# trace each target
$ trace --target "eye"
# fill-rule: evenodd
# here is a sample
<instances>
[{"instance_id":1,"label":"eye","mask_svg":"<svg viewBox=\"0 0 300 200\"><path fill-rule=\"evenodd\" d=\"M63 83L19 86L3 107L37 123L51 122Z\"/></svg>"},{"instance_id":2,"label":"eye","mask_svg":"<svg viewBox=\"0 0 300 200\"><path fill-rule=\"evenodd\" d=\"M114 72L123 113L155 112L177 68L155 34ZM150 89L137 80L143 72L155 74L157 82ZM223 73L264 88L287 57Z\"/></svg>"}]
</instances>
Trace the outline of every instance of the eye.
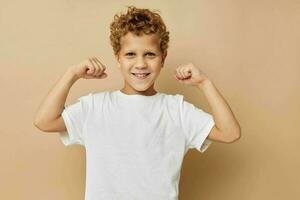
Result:
<instances>
[{"instance_id":1,"label":"eye","mask_svg":"<svg viewBox=\"0 0 300 200\"><path fill-rule=\"evenodd\" d=\"M154 57L155 55L155 53L149 52L147 52L146 55L150 57Z\"/></svg>"},{"instance_id":2,"label":"eye","mask_svg":"<svg viewBox=\"0 0 300 200\"><path fill-rule=\"evenodd\" d=\"M124 55L126 56L132 56L136 55L132 52L129 52Z\"/></svg>"}]
</instances>

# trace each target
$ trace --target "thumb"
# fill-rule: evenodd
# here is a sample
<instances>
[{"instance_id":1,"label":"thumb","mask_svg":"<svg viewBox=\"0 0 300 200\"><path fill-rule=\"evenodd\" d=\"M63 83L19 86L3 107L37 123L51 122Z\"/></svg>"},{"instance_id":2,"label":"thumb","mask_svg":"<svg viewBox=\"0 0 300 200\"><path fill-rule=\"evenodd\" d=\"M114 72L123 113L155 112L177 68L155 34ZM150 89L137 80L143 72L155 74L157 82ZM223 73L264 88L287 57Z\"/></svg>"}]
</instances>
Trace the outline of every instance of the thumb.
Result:
<instances>
[{"instance_id":1,"label":"thumb","mask_svg":"<svg viewBox=\"0 0 300 200\"><path fill-rule=\"evenodd\" d=\"M104 73L99 76L96 77L98 78L106 78L108 75L105 73Z\"/></svg>"}]
</instances>

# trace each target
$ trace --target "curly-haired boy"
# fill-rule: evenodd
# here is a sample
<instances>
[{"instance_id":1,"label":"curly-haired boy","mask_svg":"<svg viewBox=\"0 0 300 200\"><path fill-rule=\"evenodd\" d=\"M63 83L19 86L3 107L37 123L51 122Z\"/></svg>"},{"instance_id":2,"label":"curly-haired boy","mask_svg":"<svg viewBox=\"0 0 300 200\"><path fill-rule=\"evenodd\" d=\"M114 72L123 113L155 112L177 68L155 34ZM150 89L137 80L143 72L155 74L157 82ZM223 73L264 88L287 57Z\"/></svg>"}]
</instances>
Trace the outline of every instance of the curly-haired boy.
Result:
<instances>
[{"instance_id":1,"label":"curly-haired boy","mask_svg":"<svg viewBox=\"0 0 300 200\"><path fill-rule=\"evenodd\" d=\"M115 15L110 28L111 32L110 39L119 68L124 78L124 87L119 90L90 93L80 97L77 103L64 107L69 90L78 79L104 79L108 76L105 72L106 67L95 56L77 65L70 67L58 81L43 102L38 111L34 123L36 127L45 132L59 132L63 144L67 146L77 144L82 145L86 150L86 183L85 200L110 200L114 199L123 200L177 200L181 166L184 157L189 149L195 148L203 153L213 141L227 143L231 143L239 139L241 135L241 129L230 108L213 83L200 69L191 63L178 66L174 72L174 78L180 83L191 85L203 91L206 98L212 110L212 115L196 107L185 100L183 95L178 94L174 95L159 92L153 87L166 58L169 39L169 33L160 15L153 11L130 6L125 14Z\"/></svg>"}]
</instances>

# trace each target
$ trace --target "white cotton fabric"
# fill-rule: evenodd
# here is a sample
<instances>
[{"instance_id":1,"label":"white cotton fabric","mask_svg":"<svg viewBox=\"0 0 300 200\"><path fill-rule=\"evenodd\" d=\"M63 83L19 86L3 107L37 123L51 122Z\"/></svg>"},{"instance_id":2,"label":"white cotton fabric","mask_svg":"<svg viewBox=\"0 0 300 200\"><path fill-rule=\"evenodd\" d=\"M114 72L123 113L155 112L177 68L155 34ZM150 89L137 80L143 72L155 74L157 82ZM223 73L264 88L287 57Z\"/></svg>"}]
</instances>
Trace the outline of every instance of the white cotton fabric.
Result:
<instances>
[{"instance_id":1,"label":"white cotton fabric","mask_svg":"<svg viewBox=\"0 0 300 200\"><path fill-rule=\"evenodd\" d=\"M205 112L185 100L183 95L172 95L159 92L152 96L132 95L125 94L119 90L93 93L80 97L78 102L65 107L62 115L68 131L59 133L62 143L67 146L78 144L84 147L86 151L86 177L85 200L178 200L178 189L181 167L184 156L189 149L195 148L202 153L207 149L212 142L207 137L215 123L211 114Z\"/></svg>"}]
</instances>

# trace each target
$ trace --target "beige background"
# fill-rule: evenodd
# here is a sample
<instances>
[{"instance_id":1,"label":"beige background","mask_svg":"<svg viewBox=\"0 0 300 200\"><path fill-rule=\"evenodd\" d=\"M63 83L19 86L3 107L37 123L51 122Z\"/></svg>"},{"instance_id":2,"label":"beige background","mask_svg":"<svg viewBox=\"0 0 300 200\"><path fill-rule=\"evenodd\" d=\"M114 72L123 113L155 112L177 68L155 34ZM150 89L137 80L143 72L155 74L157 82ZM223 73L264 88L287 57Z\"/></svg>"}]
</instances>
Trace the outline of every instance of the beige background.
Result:
<instances>
[{"instance_id":1,"label":"beige background","mask_svg":"<svg viewBox=\"0 0 300 200\"><path fill-rule=\"evenodd\" d=\"M0 0L0 80L1 98L0 199L19 200L41 199L46 200L82 200L84 196L85 178L85 151L81 146L64 147L56 133L45 134L33 126L33 119L38 106L56 81L68 67L81 61L89 56L98 56L107 66L108 78L103 80L79 80L72 88L67 100L67 104L75 102L77 98L90 92L120 89L123 83L121 74L116 67L112 49L109 43L109 25L115 13L126 10L126 5L134 5L159 10L171 33L170 47L165 65L156 84L157 91L173 94L184 94L188 100L206 111L211 111L202 93L199 89L177 83L172 76L174 69L180 64L191 62L200 67L212 80L230 105L242 128L242 137L238 142L231 144L214 143L203 155L195 150L189 151L184 160L180 182L180 200L246 200L269 199L275 200L299 198L300 172L299 146L300 136L300 93L300 0L269 0L241 1L237 0L165 1L137 1L31 0L24 1L8 0Z\"/></svg>"}]
</instances>

